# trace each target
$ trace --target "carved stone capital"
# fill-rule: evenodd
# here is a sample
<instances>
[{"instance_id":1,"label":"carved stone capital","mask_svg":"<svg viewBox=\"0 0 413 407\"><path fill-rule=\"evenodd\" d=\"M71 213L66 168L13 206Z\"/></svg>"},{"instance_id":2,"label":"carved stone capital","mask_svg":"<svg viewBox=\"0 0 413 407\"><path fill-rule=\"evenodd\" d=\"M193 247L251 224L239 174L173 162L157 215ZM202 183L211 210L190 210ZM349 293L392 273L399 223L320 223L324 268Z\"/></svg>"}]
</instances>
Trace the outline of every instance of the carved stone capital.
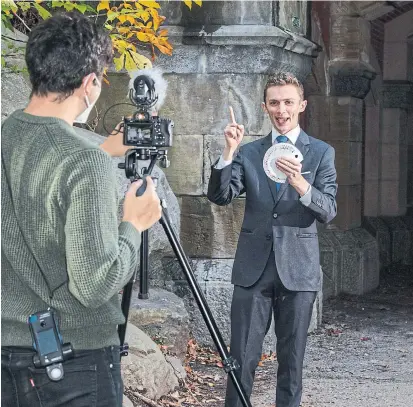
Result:
<instances>
[{"instance_id":1,"label":"carved stone capital","mask_svg":"<svg viewBox=\"0 0 413 407\"><path fill-rule=\"evenodd\" d=\"M362 99L367 95L370 89L371 81L375 78L377 74L371 65L358 60L337 60L331 62L329 70L331 82L330 96L349 96Z\"/></svg>"}]
</instances>

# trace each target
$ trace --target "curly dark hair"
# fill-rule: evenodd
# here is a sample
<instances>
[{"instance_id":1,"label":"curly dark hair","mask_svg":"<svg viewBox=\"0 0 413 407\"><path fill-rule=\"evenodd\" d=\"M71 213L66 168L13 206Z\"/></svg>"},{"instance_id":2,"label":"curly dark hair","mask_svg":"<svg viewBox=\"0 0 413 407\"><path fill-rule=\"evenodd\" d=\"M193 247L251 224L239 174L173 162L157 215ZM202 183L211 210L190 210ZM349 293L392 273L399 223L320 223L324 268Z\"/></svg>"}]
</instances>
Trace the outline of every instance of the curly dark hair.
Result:
<instances>
[{"instance_id":1,"label":"curly dark hair","mask_svg":"<svg viewBox=\"0 0 413 407\"><path fill-rule=\"evenodd\" d=\"M264 88L264 103L266 103L266 97L267 89L274 86L282 86L291 84L297 87L301 99L304 99L304 89L302 84L295 75L291 73L282 71L278 71L271 75L270 75L268 79Z\"/></svg>"},{"instance_id":2,"label":"curly dark hair","mask_svg":"<svg viewBox=\"0 0 413 407\"><path fill-rule=\"evenodd\" d=\"M32 95L45 96L50 92L59 94L59 99L63 100L72 95L75 89L79 88L84 77L91 73L95 73L100 78L103 74L104 68L111 62L113 53L111 41L107 33L81 14L76 12L68 12L55 15L37 25L30 33L26 49L26 61L32 86Z\"/></svg>"}]
</instances>

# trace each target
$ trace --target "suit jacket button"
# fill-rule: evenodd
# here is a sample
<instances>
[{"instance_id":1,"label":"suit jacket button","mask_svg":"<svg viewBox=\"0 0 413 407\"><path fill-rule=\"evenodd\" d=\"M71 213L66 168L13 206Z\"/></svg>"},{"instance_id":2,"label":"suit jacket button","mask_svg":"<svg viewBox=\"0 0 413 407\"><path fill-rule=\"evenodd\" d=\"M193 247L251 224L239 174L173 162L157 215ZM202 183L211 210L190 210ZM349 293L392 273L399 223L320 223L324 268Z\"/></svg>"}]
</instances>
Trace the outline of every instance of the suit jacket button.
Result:
<instances>
[{"instance_id":1,"label":"suit jacket button","mask_svg":"<svg viewBox=\"0 0 413 407\"><path fill-rule=\"evenodd\" d=\"M278 216L278 214L276 213L275 214L274 212L273 217L275 220Z\"/></svg>"},{"instance_id":2,"label":"suit jacket button","mask_svg":"<svg viewBox=\"0 0 413 407\"><path fill-rule=\"evenodd\" d=\"M271 240L272 239L272 235L271 234L267 234L266 236L266 240Z\"/></svg>"}]
</instances>

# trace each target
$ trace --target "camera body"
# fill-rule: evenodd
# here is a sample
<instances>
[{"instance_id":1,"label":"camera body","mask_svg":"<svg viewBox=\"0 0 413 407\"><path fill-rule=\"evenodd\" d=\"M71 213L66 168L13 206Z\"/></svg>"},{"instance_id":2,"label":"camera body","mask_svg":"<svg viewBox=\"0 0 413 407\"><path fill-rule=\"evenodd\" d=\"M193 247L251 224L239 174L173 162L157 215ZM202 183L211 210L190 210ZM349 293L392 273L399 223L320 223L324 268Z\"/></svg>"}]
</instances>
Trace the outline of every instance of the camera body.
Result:
<instances>
[{"instance_id":1,"label":"camera body","mask_svg":"<svg viewBox=\"0 0 413 407\"><path fill-rule=\"evenodd\" d=\"M157 147L155 148L171 147L173 135L172 131L174 124L172 120L167 119L156 116L152 116L147 112L137 112L132 119L124 118L124 139L123 141L124 145L140 148Z\"/></svg>"}]
</instances>

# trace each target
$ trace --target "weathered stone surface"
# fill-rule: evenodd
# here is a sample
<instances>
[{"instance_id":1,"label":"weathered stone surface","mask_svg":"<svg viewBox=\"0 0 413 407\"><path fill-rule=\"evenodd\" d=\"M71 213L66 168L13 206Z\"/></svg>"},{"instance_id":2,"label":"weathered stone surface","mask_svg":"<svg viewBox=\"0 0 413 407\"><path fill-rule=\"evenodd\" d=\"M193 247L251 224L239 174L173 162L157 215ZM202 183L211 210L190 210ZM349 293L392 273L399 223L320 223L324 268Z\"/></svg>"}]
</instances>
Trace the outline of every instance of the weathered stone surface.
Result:
<instances>
[{"instance_id":1,"label":"weathered stone surface","mask_svg":"<svg viewBox=\"0 0 413 407\"><path fill-rule=\"evenodd\" d=\"M225 141L222 128L222 134L214 136L208 135L204 136L204 157L203 155L204 163L204 173L203 177L204 181L203 192L206 196L208 188L208 185L211 173L211 166L218 160L222 153L224 149L225 145ZM261 138L260 136L244 136L241 145L243 145ZM242 118L241 113L243 112L234 111L237 121L242 125ZM260 113L263 115L265 113ZM240 119L237 117L240 116Z\"/></svg>"},{"instance_id":2,"label":"weathered stone surface","mask_svg":"<svg viewBox=\"0 0 413 407\"><path fill-rule=\"evenodd\" d=\"M381 218L377 217L365 217L363 220L363 226L376 240L378 244L379 254L379 261L381 267L386 267L391 264L392 253L392 249L391 240L389 229L385 222Z\"/></svg>"},{"instance_id":3,"label":"weathered stone surface","mask_svg":"<svg viewBox=\"0 0 413 407\"><path fill-rule=\"evenodd\" d=\"M286 1L282 2L279 2L278 13L278 20L279 26L295 33L305 36L307 28L307 8L308 6L306 2L296 1Z\"/></svg>"},{"instance_id":4,"label":"weathered stone surface","mask_svg":"<svg viewBox=\"0 0 413 407\"><path fill-rule=\"evenodd\" d=\"M132 294L129 318L130 322L137 326L158 343L167 346L169 351L175 354L182 361L184 360L189 339L189 316L181 299L171 292L158 288L151 288L149 291L149 299L139 299L136 291Z\"/></svg>"},{"instance_id":5,"label":"weathered stone surface","mask_svg":"<svg viewBox=\"0 0 413 407\"><path fill-rule=\"evenodd\" d=\"M362 130L363 116L363 104L362 100L351 97L329 97L328 101L330 109L330 127L329 129L331 133L327 140L353 141L361 143L363 134Z\"/></svg>"},{"instance_id":6,"label":"weathered stone surface","mask_svg":"<svg viewBox=\"0 0 413 407\"><path fill-rule=\"evenodd\" d=\"M15 110L25 108L28 102L31 90L30 80L25 75L10 73L2 73L1 90L1 119L3 120Z\"/></svg>"},{"instance_id":7,"label":"weathered stone surface","mask_svg":"<svg viewBox=\"0 0 413 407\"><path fill-rule=\"evenodd\" d=\"M192 257L215 258L230 258L234 257L244 215L245 199L236 199L230 204L226 206L218 206L209 202L206 197L181 197L181 239L182 245L187 254Z\"/></svg>"},{"instance_id":8,"label":"weathered stone surface","mask_svg":"<svg viewBox=\"0 0 413 407\"><path fill-rule=\"evenodd\" d=\"M319 233L320 251L320 259L324 275L323 290L324 299L340 294L342 292L352 294L362 294L370 291L376 288L379 282L379 255L378 244L375 238L370 235L367 231L361 228L357 228L349 231L331 231L325 230Z\"/></svg>"},{"instance_id":9,"label":"weathered stone surface","mask_svg":"<svg viewBox=\"0 0 413 407\"><path fill-rule=\"evenodd\" d=\"M360 228L349 231L339 231L331 232L334 236L337 242L337 249L341 252L340 257L339 272L338 276L339 292L359 295L377 288L379 281L379 255L377 242L368 232L363 229Z\"/></svg>"},{"instance_id":10,"label":"weathered stone surface","mask_svg":"<svg viewBox=\"0 0 413 407\"><path fill-rule=\"evenodd\" d=\"M321 266L323 274L323 299L327 299L332 296L338 295L341 288L339 284L340 262L340 252L337 248L337 243L332 233L328 231L319 231L320 259Z\"/></svg>"},{"instance_id":11,"label":"weathered stone surface","mask_svg":"<svg viewBox=\"0 0 413 407\"><path fill-rule=\"evenodd\" d=\"M413 83L407 81L403 82L399 81L385 81L383 84L383 108L396 108L409 109L413 104Z\"/></svg>"},{"instance_id":12,"label":"weathered stone surface","mask_svg":"<svg viewBox=\"0 0 413 407\"><path fill-rule=\"evenodd\" d=\"M349 230L361 226L361 184L356 185L347 185L339 186L336 197L338 210L336 218L332 222L332 224L337 226L340 230Z\"/></svg>"},{"instance_id":13,"label":"weathered stone surface","mask_svg":"<svg viewBox=\"0 0 413 407\"><path fill-rule=\"evenodd\" d=\"M168 156L171 163L170 167L163 170L167 178L174 193L178 195L201 195L203 191L202 189L203 185L203 135L175 135L173 141L173 147L169 149Z\"/></svg>"},{"instance_id":14,"label":"weathered stone surface","mask_svg":"<svg viewBox=\"0 0 413 407\"><path fill-rule=\"evenodd\" d=\"M362 170L362 142L330 141L330 145L335 149L335 165L337 172L337 182L340 187L346 185L356 185L361 184L362 180L361 176Z\"/></svg>"},{"instance_id":15,"label":"weathered stone surface","mask_svg":"<svg viewBox=\"0 0 413 407\"><path fill-rule=\"evenodd\" d=\"M412 234L408 227L402 219L398 217L382 217L382 219L389 228L392 250L392 257L391 259L392 263L397 263L405 265L411 265L412 242Z\"/></svg>"},{"instance_id":16,"label":"weathered stone surface","mask_svg":"<svg viewBox=\"0 0 413 407\"><path fill-rule=\"evenodd\" d=\"M181 5L182 16L181 20L175 21L173 23L182 25L188 27L202 25L210 26L211 25L229 25L233 24L246 25L257 24L268 25L272 25L273 17L273 9L272 2L267 0L264 1L252 2L245 0L240 0L236 1L208 1L202 4L202 7L192 7L190 12L185 5Z\"/></svg>"},{"instance_id":17,"label":"weathered stone surface","mask_svg":"<svg viewBox=\"0 0 413 407\"><path fill-rule=\"evenodd\" d=\"M126 341L129 345L129 355L122 358L122 372L124 387L134 391L140 390L146 397L156 400L174 390L179 384L178 379L172 367L166 360L159 348L147 335L138 328L132 324L128 324L126 335Z\"/></svg>"},{"instance_id":18,"label":"weathered stone surface","mask_svg":"<svg viewBox=\"0 0 413 407\"><path fill-rule=\"evenodd\" d=\"M291 33L286 32L275 27L270 27L265 31L258 32L254 37L246 35L246 27L240 25L238 29L216 31L211 37L204 31L194 31L187 37L188 33L175 27L176 42L181 40L179 36L186 35L182 41L189 42L191 45L180 45L179 42L174 45L174 52L172 56L166 56L160 55L157 60L157 64L167 73L173 73L186 74L190 73L205 74L262 74L266 75L277 70L285 70L294 73L299 79L304 80L311 70L312 58L311 54L318 51L313 43L308 40L304 41ZM199 43L207 43L208 47Z\"/></svg>"},{"instance_id":19,"label":"weathered stone surface","mask_svg":"<svg viewBox=\"0 0 413 407\"><path fill-rule=\"evenodd\" d=\"M231 282L233 259L193 259L192 263L195 276L225 342L229 345L230 337L230 313L233 289ZM213 345L213 341L200 312L186 280L181 279L171 282L170 288L178 295L184 299L187 308L190 315L192 334L199 343L207 345ZM312 320L310 326L309 332L315 329L321 317L322 293L320 293L314 307ZM264 342L263 352L275 351L275 340L274 325L272 324Z\"/></svg>"}]
</instances>

